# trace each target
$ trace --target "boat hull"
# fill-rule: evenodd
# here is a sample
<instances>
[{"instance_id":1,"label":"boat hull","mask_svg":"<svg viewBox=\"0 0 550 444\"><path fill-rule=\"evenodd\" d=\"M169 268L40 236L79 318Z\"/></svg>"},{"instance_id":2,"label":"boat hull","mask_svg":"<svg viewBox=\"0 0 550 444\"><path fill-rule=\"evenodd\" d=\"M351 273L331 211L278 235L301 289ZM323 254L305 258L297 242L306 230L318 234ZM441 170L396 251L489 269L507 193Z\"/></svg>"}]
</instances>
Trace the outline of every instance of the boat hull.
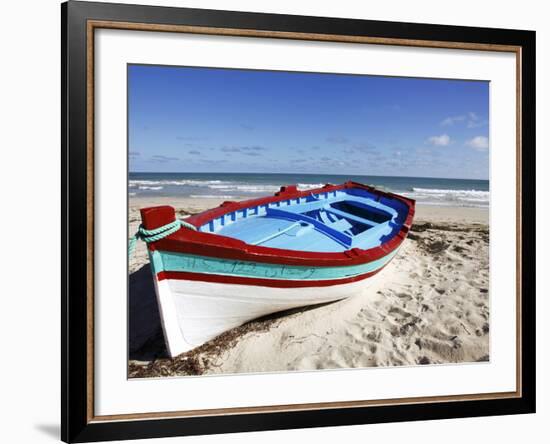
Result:
<instances>
[{"instance_id":1,"label":"boat hull","mask_svg":"<svg viewBox=\"0 0 550 444\"><path fill-rule=\"evenodd\" d=\"M273 313L299 307L335 301L355 296L363 292L372 282L379 270L365 277L350 281L321 286L306 286L282 287L225 283L200 280L176 279L165 278L155 279L156 289L166 343L169 354L173 357L193 349L229 330L257 318Z\"/></svg>"}]
</instances>

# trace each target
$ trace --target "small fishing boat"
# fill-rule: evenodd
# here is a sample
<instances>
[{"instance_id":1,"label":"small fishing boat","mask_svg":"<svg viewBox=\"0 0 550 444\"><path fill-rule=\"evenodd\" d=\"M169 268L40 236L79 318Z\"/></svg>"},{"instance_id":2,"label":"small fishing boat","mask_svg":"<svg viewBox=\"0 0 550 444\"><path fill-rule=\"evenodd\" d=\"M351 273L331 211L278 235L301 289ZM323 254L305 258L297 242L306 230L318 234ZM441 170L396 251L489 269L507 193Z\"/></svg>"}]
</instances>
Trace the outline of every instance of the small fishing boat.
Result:
<instances>
[{"instance_id":1,"label":"small fishing boat","mask_svg":"<svg viewBox=\"0 0 550 444\"><path fill-rule=\"evenodd\" d=\"M174 208L166 205L141 209L142 225L135 237L146 241L155 285L167 348L172 357L196 347L228 330L255 318L287 309L338 300L353 296L363 291L370 278L383 269L395 255L406 237L413 221L415 200L357 183L347 182L340 185L327 185L317 189L302 191L295 186L284 186L274 196L238 202L225 202L218 207L190 217L183 221L176 219Z\"/></svg>"}]
</instances>

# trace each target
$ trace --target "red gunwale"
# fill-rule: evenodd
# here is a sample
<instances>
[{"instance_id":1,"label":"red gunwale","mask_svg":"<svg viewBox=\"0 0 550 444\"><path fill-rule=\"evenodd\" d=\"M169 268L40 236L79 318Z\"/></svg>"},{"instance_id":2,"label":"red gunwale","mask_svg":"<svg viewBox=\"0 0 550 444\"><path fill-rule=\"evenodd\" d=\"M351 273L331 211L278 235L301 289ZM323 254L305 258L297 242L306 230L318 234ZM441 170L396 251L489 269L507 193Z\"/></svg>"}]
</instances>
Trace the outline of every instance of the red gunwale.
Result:
<instances>
[{"instance_id":1,"label":"red gunwale","mask_svg":"<svg viewBox=\"0 0 550 444\"><path fill-rule=\"evenodd\" d=\"M323 287L339 285L360 281L368 278L380 272L387 264L382 267L374 271L360 275L346 278L325 280L290 280L264 279L235 276L184 272L178 272L162 271L157 274L157 280L186 280L207 282L253 286L260 286L278 288L294 288L317 287Z\"/></svg>"},{"instance_id":2,"label":"red gunwale","mask_svg":"<svg viewBox=\"0 0 550 444\"><path fill-rule=\"evenodd\" d=\"M415 200L392 193L382 191L366 185L350 181L340 185L326 185L320 188L298 192L295 186L282 187L280 191L273 196L237 202L225 202L218 207L190 217L185 220L198 228L216 218L231 212L254 206L307 196L313 193L320 193L352 188L361 188L379 196L400 200L408 206L408 213L401 230L388 242L380 246L366 250L355 248L347 251L334 253L328 252L310 252L272 248L246 244L245 242L216 234L195 231L184 228L161 240L147 244L150 250L166 251L245 261L304 266L343 266L367 263L385 256L400 246L406 237L411 226L415 211ZM151 229L173 221L174 210L170 207L153 207L140 210L145 228Z\"/></svg>"}]
</instances>

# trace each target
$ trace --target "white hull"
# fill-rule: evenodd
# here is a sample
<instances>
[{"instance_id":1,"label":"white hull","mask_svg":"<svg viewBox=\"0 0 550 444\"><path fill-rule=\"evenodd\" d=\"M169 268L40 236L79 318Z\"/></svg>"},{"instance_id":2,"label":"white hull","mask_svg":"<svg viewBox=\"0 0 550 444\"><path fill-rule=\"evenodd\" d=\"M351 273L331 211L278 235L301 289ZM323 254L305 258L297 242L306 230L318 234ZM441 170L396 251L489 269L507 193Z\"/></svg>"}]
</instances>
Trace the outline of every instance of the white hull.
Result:
<instances>
[{"instance_id":1,"label":"white hull","mask_svg":"<svg viewBox=\"0 0 550 444\"><path fill-rule=\"evenodd\" d=\"M173 357L199 346L224 332L253 319L272 313L288 309L344 299L361 293L377 276L355 282L325 287L278 288L169 279L155 281L164 334L169 354Z\"/></svg>"}]
</instances>

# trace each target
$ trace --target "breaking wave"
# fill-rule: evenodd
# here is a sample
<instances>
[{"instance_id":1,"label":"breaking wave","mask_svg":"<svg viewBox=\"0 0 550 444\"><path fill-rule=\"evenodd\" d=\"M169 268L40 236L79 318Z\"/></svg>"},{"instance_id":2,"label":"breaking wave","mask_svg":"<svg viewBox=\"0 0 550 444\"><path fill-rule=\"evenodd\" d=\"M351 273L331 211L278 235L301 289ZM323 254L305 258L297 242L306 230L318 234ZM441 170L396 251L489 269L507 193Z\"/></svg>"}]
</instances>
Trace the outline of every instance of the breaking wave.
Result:
<instances>
[{"instance_id":1,"label":"breaking wave","mask_svg":"<svg viewBox=\"0 0 550 444\"><path fill-rule=\"evenodd\" d=\"M150 186L160 186L158 185L167 186L182 186L186 185L195 186L204 186L210 184L219 184L223 182L219 180L129 180L129 187Z\"/></svg>"},{"instance_id":2,"label":"breaking wave","mask_svg":"<svg viewBox=\"0 0 550 444\"><path fill-rule=\"evenodd\" d=\"M411 191L403 193L403 194L416 200L421 203L436 205L449 205L468 206L485 207L489 206L490 195L490 191L468 190L441 189L417 188L413 187Z\"/></svg>"},{"instance_id":3,"label":"breaking wave","mask_svg":"<svg viewBox=\"0 0 550 444\"><path fill-rule=\"evenodd\" d=\"M272 193L279 191L281 184L250 184L239 182L216 180L129 180L129 188L136 188L140 190L160 190L166 187L181 187L206 188L221 192L239 192L247 194ZM319 183L313 184L301 183L297 185L300 190L308 190L322 187L325 184Z\"/></svg>"},{"instance_id":4,"label":"breaking wave","mask_svg":"<svg viewBox=\"0 0 550 444\"><path fill-rule=\"evenodd\" d=\"M216 198L217 199L233 199L237 197L237 196L226 195L204 194L198 194L196 195L191 195L188 197L193 198L197 198L212 199Z\"/></svg>"}]
</instances>

